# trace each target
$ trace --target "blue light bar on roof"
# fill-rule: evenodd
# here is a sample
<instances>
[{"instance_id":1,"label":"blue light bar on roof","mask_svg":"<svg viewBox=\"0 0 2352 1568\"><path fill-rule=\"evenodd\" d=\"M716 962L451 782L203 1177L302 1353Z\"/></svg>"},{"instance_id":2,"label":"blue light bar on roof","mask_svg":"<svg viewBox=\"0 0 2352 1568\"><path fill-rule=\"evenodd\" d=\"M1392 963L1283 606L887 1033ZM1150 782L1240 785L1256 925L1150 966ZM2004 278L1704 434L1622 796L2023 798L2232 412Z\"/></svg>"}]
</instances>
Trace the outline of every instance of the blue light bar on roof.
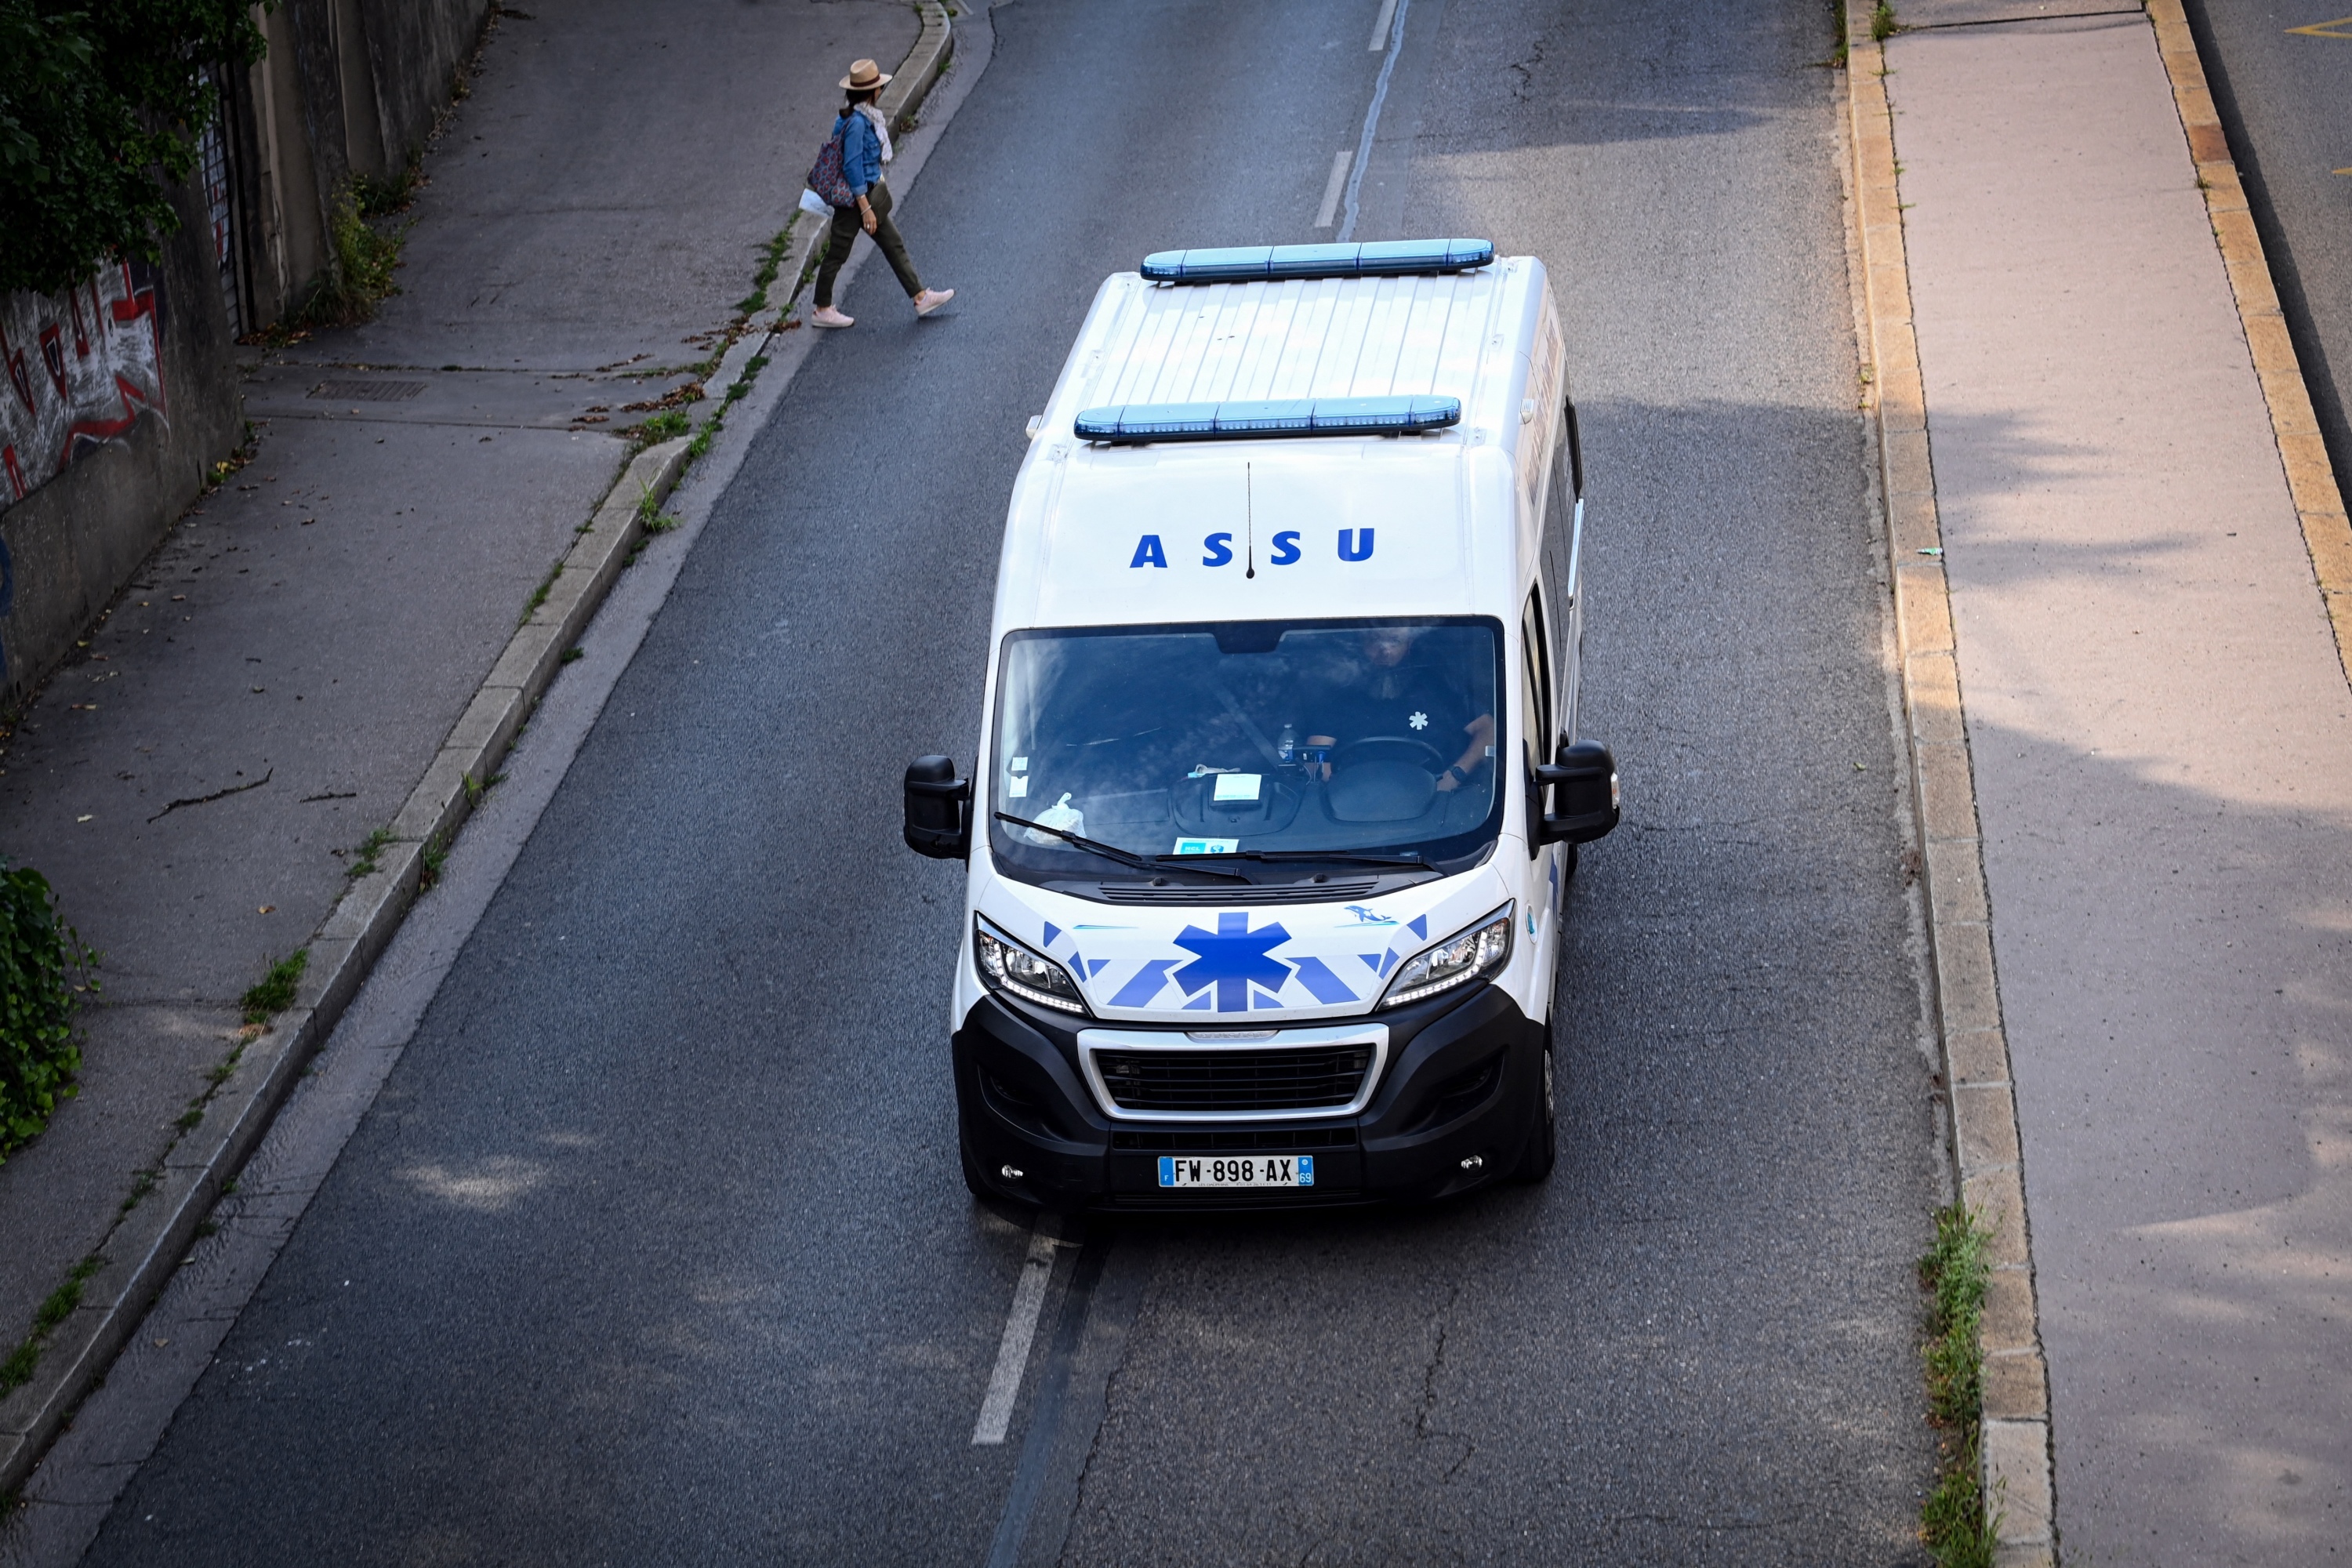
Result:
<instances>
[{"instance_id":1,"label":"blue light bar on roof","mask_svg":"<svg viewBox=\"0 0 2352 1568\"><path fill-rule=\"evenodd\" d=\"M1086 409L1076 416L1073 431L1082 440L1116 444L1196 440L1416 434L1457 425L1462 415L1459 398L1436 395L1381 396L1179 404L1133 404Z\"/></svg>"},{"instance_id":2,"label":"blue light bar on roof","mask_svg":"<svg viewBox=\"0 0 2352 1568\"><path fill-rule=\"evenodd\" d=\"M1153 282L1191 283L1373 277L1457 272L1486 266L1495 259L1492 242L1470 237L1376 242L1189 249L1155 253L1143 259L1141 277Z\"/></svg>"}]
</instances>

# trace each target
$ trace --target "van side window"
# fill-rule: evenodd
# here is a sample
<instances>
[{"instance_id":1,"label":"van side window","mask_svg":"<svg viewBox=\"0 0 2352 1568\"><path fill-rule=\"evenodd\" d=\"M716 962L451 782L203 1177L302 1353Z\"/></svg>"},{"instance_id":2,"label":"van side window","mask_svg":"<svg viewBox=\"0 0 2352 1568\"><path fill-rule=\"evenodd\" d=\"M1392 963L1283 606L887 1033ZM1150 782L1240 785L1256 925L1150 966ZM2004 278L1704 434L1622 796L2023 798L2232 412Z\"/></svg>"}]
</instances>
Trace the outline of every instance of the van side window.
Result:
<instances>
[{"instance_id":1,"label":"van side window","mask_svg":"<svg viewBox=\"0 0 2352 1568\"><path fill-rule=\"evenodd\" d=\"M1521 708L1521 726L1528 752L1528 769L1549 761L1555 742L1553 726L1552 660L1540 587L1530 592L1523 615L1522 641L1523 699Z\"/></svg>"}]
</instances>

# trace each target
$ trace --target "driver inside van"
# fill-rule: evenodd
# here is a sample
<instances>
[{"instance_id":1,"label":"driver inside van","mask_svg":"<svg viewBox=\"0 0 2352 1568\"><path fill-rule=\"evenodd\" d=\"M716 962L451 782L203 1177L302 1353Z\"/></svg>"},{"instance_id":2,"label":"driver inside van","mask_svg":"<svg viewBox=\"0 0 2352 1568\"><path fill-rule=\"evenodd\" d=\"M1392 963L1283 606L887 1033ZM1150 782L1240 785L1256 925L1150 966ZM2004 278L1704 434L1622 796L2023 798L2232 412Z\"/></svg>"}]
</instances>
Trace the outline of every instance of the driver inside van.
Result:
<instances>
[{"instance_id":1,"label":"driver inside van","mask_svg":"<svg viewBox=\"0 0 2352 1568\"><path fill-rule=\"evenodd\" d=\"M1434 781L1437 792L1449 793L1468 783L1476 766L1492 756L1496 730L1492 712L1474 712L1475 700L1451 670L1410 658L1423 628L1407 626L1367 628L1360 636L1361 663L1351 662L1349 677L1320 695L1309 712L1319 731L1304 738L1307 778L1328 780L1332 773L1331 752L1339 747L1377 738L1420 741L1446 765ZM1455 735L1466 738L1457 753L1448 751Z\"/></svg>"}]
</instances>

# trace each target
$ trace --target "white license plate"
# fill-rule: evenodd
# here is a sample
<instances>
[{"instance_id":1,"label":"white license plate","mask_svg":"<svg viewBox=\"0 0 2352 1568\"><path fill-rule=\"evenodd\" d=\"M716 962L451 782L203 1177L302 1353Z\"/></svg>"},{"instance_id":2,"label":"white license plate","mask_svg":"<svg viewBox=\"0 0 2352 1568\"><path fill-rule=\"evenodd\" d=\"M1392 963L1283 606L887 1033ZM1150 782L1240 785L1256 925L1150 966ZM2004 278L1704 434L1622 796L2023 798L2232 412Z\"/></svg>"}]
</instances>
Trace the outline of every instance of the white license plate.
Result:
<instances>
[{"instance_id":1,"label":"white license plate","mask_svg":"<svg viewBox=\"0 0 2352 1568\"><path fill-rule=\"evenodd\" d=\"M1163 1188L1197 1187L1304 1187L1315 1184L1314 1157L1309 1155L1244 1155L1211 1157L1163 1156L1159 1158L1159 1185Z\"/></svg>"}]
</instances>

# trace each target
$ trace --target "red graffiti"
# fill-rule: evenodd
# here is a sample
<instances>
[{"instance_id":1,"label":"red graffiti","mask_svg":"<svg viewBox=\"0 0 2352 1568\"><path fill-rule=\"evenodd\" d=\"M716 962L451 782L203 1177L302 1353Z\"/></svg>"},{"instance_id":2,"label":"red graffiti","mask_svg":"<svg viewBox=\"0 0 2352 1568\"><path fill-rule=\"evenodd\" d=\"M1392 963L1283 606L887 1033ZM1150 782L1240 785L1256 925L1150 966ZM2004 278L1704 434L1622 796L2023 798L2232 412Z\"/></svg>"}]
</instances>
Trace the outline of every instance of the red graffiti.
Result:
<instances>
[{"instance_id":1,"label":"red graffiti","mask_svg":"<svg viewBox=\"0 0 2352 1568\"><path fill-rule=\"evenodd\" d=\"M33 390L22 349L11 349L6 342L5 329L0 329L0 357L5 357L8 377L27 413L34 412Z\"/></svg>"},{"instance_id":2,"label":"red graffiti","mask_svg":"<svg viewBox=\"0 0 2352 1568\"><path fill-rule=\"evenodd\" d=\"M39 343L42 359L60 399L69 398L66 367L59 328L54 324L42 328L39 336Z\"/></svg>"}]
</instances>

